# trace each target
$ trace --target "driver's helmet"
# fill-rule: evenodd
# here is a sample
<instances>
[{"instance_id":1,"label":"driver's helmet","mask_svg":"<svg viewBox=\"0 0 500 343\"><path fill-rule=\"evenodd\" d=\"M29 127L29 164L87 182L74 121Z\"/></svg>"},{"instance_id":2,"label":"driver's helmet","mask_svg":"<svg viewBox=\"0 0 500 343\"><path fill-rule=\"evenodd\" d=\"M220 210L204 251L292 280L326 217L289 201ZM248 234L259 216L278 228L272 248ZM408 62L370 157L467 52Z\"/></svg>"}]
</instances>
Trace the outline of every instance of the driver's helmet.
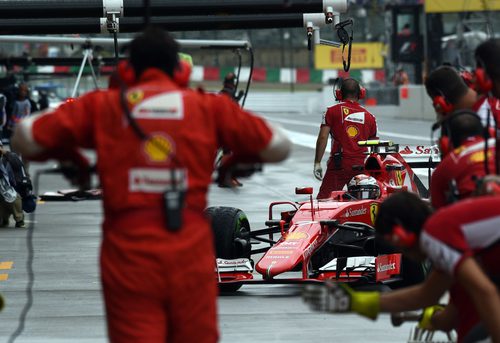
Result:
<instances>
[{"instance_id":1,"label":"driver's helmet","mask_svg":"<svg viewBox=\"0 0 500 343\"><path fill-rule=\"evenodd\" d=\"M380 188L376 179L373 177L364 174L360 174L353 177L349 182L347 186L347 192L353 197L359 200L372 199L378 199L380 196Z\"/></svg>"}]
</instances>

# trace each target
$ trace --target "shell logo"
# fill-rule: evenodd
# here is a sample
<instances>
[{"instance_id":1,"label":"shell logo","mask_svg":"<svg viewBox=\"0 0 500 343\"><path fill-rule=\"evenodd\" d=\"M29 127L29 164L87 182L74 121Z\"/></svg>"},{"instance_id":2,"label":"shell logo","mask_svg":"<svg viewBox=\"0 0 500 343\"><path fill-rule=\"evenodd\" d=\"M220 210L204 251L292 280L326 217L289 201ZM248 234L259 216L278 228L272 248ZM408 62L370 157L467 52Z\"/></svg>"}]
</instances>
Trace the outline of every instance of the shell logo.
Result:
<instances>
[{"instance_id":1,"label":"shell logo","mask_svg":"<svg viewBox=\"0 0 500 343\"><path fill-rule=\"evenodd\" d=\"M135 91L128 92L127 95L127 99L130 104L134 105L138 103L144 99L144 92L141 90L133 90Z\"/></svg>"},{"instance_id":2,"label":"shell logo","mask_svg":"<svg viewBox=\"0 0 500 343\"><path fill-rule=\"evenodd\" d=\"M303 240L308 238L308 237L307 233L303 232L293 232L288 234L285 240Z\"/></svg>"},{"instance_id":3,"label":"shell logo","mask_svg":"<svg viewBox=\"0 0 500 343\"><path fill-rule=\"evenodd\" d=\"M148 139L144 144L144 151L150 161L157 163L160 162L166 162L171 154L173 149L173 145L170 139L163 135L154 135Z\"/></svg>"},{"instance_id":4,"label":"shell logo","mask_svg":"<svg viewBox=\"0 0 500 343\"><path fill-rule=\"evenodd\" d=\"M359 130L354 126L348 126L346 129L347 134L350 138L354 138L358 136L359 134Z\"/></svg>"}]
</instances>

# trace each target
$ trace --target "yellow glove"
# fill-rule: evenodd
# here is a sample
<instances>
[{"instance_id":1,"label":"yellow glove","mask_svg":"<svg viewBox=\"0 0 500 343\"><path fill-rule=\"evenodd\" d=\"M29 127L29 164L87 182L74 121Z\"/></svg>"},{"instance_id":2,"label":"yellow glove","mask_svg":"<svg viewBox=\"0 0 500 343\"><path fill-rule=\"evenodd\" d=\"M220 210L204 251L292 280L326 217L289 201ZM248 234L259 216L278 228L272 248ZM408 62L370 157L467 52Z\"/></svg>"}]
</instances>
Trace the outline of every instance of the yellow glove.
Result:
<instances>
[{"instance_id":1,"label":"yellow glove","mask_svg":"<svg viewBox=\"0 0 500 343\"><path fill-rule=\"evenodd\" d=\"M311 309L316 311L337 313L354 312L373 320L376 319L380 310L380 293L375 291L369 292L363 292L355 291L345 284L328 281L323 284L313 285L307 285L304 290L303 295L303 300L309 305Z\"/></svg>"},{"instance_id":2,"label":"yellow glove","mask_svg":"<svg viewBox=\"0 0 500 343\"><path fill-rule=\"evenodd\" d=\"M424 310L418 324L418 327L427 330L431 331L435 330L432 324L432 318L434 314L443 310L444 310L444 306L440 305L432 305L434 306L426 307Z\"/></svg>"}]
</instances>

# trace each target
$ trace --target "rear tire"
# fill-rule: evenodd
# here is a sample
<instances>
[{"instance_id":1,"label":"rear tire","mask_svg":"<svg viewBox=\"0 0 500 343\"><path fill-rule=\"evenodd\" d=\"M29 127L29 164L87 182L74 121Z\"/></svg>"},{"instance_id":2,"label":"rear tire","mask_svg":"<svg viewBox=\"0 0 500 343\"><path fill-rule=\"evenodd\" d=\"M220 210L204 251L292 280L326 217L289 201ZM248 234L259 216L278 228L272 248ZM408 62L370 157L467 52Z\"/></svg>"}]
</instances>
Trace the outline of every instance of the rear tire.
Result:
<instances>
[{"instance_id":1,"label":"rear tire","mask_svg":"<svg viewBox=\"0 0 500 343\"><path fill-rule=\"evenodd\" d=\"M250 239L249 241L250 225L247 216L242 210L231 207L211 207L206 209L206 214L211 218L212 228L214 236L215 249L217 258L227 259L250 258L251 252ZM230 284L220 284L219 288L221 292L235 292L243 285L240 283L232 283Z\"/></svg>"}]
</instances>

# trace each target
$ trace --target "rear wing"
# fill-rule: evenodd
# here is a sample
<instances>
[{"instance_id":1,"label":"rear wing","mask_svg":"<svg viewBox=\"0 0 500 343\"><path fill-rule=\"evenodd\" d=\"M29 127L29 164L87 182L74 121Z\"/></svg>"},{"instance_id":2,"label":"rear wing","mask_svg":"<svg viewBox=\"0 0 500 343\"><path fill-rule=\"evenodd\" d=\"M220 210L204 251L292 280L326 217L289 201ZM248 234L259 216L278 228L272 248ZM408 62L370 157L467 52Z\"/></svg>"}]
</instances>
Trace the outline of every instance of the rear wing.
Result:
<instances>
[{"instance_id":1,"label":"rear wing","mask_svg":"<svg viewBox=\"0 0 500 343\"><path fill-rule=\"evenodd\" d=\"M411 168L435 168L440 161L440 153L439 148L435 145L402 145L396 144L392 141L388 140L366 140L364 141L358 141L358 145L368 147L369 151L368 153L388 154L395 153L399 153Z\"/></svg>"}]
</instances>

